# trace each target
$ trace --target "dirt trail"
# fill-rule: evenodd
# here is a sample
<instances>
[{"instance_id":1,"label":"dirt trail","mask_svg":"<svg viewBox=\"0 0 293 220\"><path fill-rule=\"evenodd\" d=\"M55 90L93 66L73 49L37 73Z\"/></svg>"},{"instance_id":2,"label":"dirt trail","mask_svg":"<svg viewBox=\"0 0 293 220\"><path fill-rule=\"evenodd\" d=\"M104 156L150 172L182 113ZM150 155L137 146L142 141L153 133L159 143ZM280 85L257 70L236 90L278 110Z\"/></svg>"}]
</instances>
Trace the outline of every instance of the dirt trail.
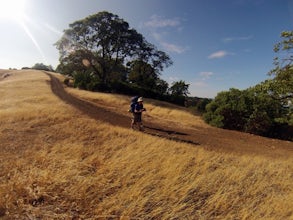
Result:
<instances>
[{"instance_id":1,"label":"dirt trail","mask_svg":"<svg viewBox=\"0 0 293 220\"><path fill-rule=\"evenodd\" d=\"M6 77L10 76L10 75L12 71L10 70L1 70L0 68L0 81L4 80Z\"/></svg>"},{"instance_id":2,"label":"dirt trail","mask_svg":"<svg viewBox=\"0 0 293 220\"><path fill-rule=\"evenodd\" d=\"M273 158L292 158L293 154L293 142L271 139L245 133L209 127L205 128L201 127L187 128L183 128L172 125L172 127L167 127L157 123L145 121L144 123L145 127L145 133L165 138L188 143L195 145L200 145L209 150L212 150L231 153L257 155L261 155ZM73 106L85 114L97 120L106 122L116 126L128 128L130 127L130 117L118 113L101 107L91 102L76 97L66 92L63 85L58 78L47 72L44 72L49 76L51 80L50 82L53 93L65 102Z\"/></svg>"}]
</instances>

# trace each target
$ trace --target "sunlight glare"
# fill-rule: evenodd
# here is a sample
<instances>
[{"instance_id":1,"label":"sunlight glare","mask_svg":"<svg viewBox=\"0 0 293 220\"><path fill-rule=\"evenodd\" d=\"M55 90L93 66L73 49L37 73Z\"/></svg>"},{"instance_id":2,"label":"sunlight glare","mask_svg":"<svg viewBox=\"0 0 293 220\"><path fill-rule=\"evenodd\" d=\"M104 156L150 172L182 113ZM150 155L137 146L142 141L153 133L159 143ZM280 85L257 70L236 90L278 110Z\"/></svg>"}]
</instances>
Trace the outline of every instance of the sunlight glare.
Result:
<instances>
[{"instance_id":1,"label":"sunlight glare","mask_svg":"<svg viewBox=\"0 0 293 220\"><path fill-rule=\"evenodd\" d=\"M6 20L4 19L20 21L24 16L25 8L26 4L26 0L1 0L0 3L0 20Z\"/></svg>"}]
</instances>

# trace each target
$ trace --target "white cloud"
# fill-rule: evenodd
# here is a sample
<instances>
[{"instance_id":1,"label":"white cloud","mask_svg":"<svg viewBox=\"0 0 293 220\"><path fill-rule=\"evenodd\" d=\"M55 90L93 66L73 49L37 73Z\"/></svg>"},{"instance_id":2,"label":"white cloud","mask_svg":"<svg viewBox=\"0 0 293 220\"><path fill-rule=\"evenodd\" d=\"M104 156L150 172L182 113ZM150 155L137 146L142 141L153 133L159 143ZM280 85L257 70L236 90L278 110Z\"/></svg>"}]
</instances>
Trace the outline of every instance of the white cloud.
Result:
<instances>
[{"instance_id":1,"label":"white cloud","mask_svg":"<svg viewBox=\"0 0 293 220\"><path fill-rule=\"evenodd\" d=\"M178 45L172 44L165 42L161 42L159 43L163 46L166 51L170 52L174 52L180 54L181 54L186 51L186 48L184 48Z\"/></svg>"},{"instance_id":2,"label":"white cloud","mask_svg":"<svg viewBox=\"0 0 293 220\"><path fill-rule=\"evenodd\" d=\"M157 32L152 32L151 35L154 39L158 40L158 41L162 39L162 34L161 34Z\"/></svg>"},{"instance_id":3,"label":"white cloud","mask_svg":"<svg viewBox=\"0 0 293 220\"><path fill-rule=\"evenodd\" d=\"M224 42L239 41L244 41L253 39L253 35L247 35L249 36L234 37L227 37L223 39Z\"/></svg>"},{"instance_id":4,"label":"white cloud","mask_svg":"<svg viewBox=\"0 0 293 220\"><path fill-rule=\"evenodd\" d=\"M205 71L198 73L199 77L193 82L192 81L192 86L194 86L198 88L202 88L207 87L210 85L207 82L207 80L211 78L214 74L213 72Z\"/></svg>"},{"instance_id":5,"label":"white cloud","mask_svg":"<svg viewBox=\"0 0 293 220\"><path fill-rule=\"evenodd\" d=\"M168 82L171 83L178 81L179 81L179 78L176 76L172 76L168 77Z\"/></svg>"},{"instance_id":6,"label":"white cloud","mask_svg":"<svg viewBox=\"0 0 293 220\"><path fill-rule=\"evenodd\" d=\"M215 96L215 92L214 92L210 83L209 80L213 75L216 75L213 72L209 71L203 71L196 74L198 77L195 79L193 81L190 85L191 94L200 97L213 97Z\"/></svg>"},{"instance_id":7,"label":"white cloud","mask_svg":"<svg viewBox=\"0 0 293 220\"><path fill-rule=\"evenodd\" d=\"M178 77L174 75L175 76L169 76L169 77L165 79L169 85L170 86L175 82L176 82L180 80L179 77Z\"/></svg>"},{"instance_id":8,"label":"white cloud","mask_svg":"<svg viewBox=\"0 0 293 220\"><path fill-rule=\"evenodd\" d=\"M195 93L196 94L200 96L207 96L207 94L204 94L209 90L206 88L210 88L210 87L208 79L209 79L215 74L212 72L208 71L204 71L197 74L200 77L196 77L198 78L194 80L193 81L190 86L190 87Z\"/></svg>"},{"instance_id":9,"label":"white cloud","mask_svg":"<svg viewBox=\"0 0 293 220\"><path fill-rule=\"evenodd\" d=\"M149 21L148 21L143 24L147 27L158 28L171 27L175 27L180 25L180 20L179 18L175 18L167 19L157 15L152 15Z\"/></svg>"},{"instance_id":10,"label":"white cloud","mask_svg":"<svg viewBox=\"0 0 293 220\"><path fill-rule=\"evenodd\" d=\"M187 47L183 47L177 44L172 43L168 42L165 38L167 38L170 34L170 32L175 31L180 31L183 29L181 25L181 19L179 18L165 18L161 16L155 15L150 16L150 20L144 23L144 27L146 27L149 31L152 37L160 44L163 49L169 52L174 53L180 54L184 53L187 49Z\"/></svg>"},{"instance_id":11,"label":"white cloud","mask_svg":"<svg viewBox=\"0 0 293 220\"><path fill-rule=\"evenodd\" d=\"M213 53L208 56L209 59L215 59L222 58L230 54L232 54L227 52L228 51L221 50L219 51L217 51Z\"/></svg>"},{"instance_id":12,"label":"white cloud","mask_svg":"<svg viewBox=\"0 0 293 220\"><path fill-rule=\"evenodd\" d=\"M202 80L204 80L208 79L213 75L215 74L212 72L200 72L199 75L201 76Z\"/></svg>"},{"instance_id":13,"label":"white cloud","mask_svg":"<svg viewBox=\"0 0 293 220\"><path fill-rule=\"evenodd\" d=\"M252 52L252 49L244 49L243 52L248 53Z\"/></svg>"},{"instance_id":14,"label":"white cloud","mask_svg":"<svg viewBox=\"0 0 293 220\"><path fill-rule=\"evenodd\" d=\"M201 87L207 87L208 85L206 82L202 81L197 81L193 83L192 82L192 86Z\"/></svg>"},{"instance_id":15,"label":"white cloud","mask_svg":"<svg viewBox=\"0 0 293 220\"><path fill-rule=\"evenodd\" d=\"M202 81L199 80L192 82L189 87L189 91L191 95L191 96L195 96L205 98L213 98L215 97L217 93L216 89L205 81Z\"/></svg>"}]
</instances>

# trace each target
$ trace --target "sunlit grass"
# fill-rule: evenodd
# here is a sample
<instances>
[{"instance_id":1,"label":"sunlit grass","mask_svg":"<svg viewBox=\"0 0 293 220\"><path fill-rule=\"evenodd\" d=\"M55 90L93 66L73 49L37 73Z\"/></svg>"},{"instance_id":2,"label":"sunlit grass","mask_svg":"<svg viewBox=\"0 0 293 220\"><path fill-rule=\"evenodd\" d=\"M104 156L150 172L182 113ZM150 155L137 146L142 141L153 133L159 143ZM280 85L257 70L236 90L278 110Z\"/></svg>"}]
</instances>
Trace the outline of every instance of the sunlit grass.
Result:
<instances>
[{"instance_id":1,"label":"sunlit grass","mask_svg":"<svg viewBox=\"0 0 293 220\"><path fill-rule=\"evenodd\" d=\"M240 156L207 151L202 148L158 138L122 128L110 126L104 123L93 120L62 101L52 94L48 76L36 71L15 72L11 77L0 82L0 141L0 217L11 219L106 219L111 217L118 219L123 215L127 219L293 219L293 174L293 159L281 160L274 160L259 156ZM112 106L128 104L128 97L72 90L71 92L106 106ZM185 121L189 117L193 117L179 109L173 110L167 107L160 107L146 100L146 105L152 117L161 112L169 116L164 120ZM176 119L182 114L182 118Z\"/></svg>"},{"instance_id":2,"label":"sunlit grass","mask_svg":"<svg viewBox=\"0 0 293 220\"><path fill-rule=\"evenodd\" d=\"M152 99L144 98L144 106L147 110L144 114L150 120L160 121L162 123L173 125L171 124L173 123L177 125L188 126L193 126L208 127L208 125L204 122L200 116L196 116L189 112L186 108L175 105L170 103L157 101ZM96 104L102 105L107 108L120 112L122 114L129 114L128 111L131 97L129 96L115 94L101 93L95 93L83 90L79 90L71 88L67 88L68 92L85 99L90 100Z\"/></svg>"}]
</instances>

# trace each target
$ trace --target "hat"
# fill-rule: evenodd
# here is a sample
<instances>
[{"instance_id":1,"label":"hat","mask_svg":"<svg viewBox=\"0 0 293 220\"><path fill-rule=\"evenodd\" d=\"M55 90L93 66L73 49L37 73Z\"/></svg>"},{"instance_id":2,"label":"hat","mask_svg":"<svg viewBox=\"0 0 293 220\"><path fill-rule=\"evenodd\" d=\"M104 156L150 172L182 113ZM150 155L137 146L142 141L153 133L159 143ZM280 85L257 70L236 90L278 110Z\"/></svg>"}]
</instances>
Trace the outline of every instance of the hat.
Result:
<instances>
[{"instance_id":1,"label":"hat","mask_svg":"<svg viewBox=\"0 0 293 220\"><path fill-rule=\"evenodd\" d=\"M138 102L143 102L143 98L141 97L139 97L138 100Z\"/></svg>"}]
</instances>

